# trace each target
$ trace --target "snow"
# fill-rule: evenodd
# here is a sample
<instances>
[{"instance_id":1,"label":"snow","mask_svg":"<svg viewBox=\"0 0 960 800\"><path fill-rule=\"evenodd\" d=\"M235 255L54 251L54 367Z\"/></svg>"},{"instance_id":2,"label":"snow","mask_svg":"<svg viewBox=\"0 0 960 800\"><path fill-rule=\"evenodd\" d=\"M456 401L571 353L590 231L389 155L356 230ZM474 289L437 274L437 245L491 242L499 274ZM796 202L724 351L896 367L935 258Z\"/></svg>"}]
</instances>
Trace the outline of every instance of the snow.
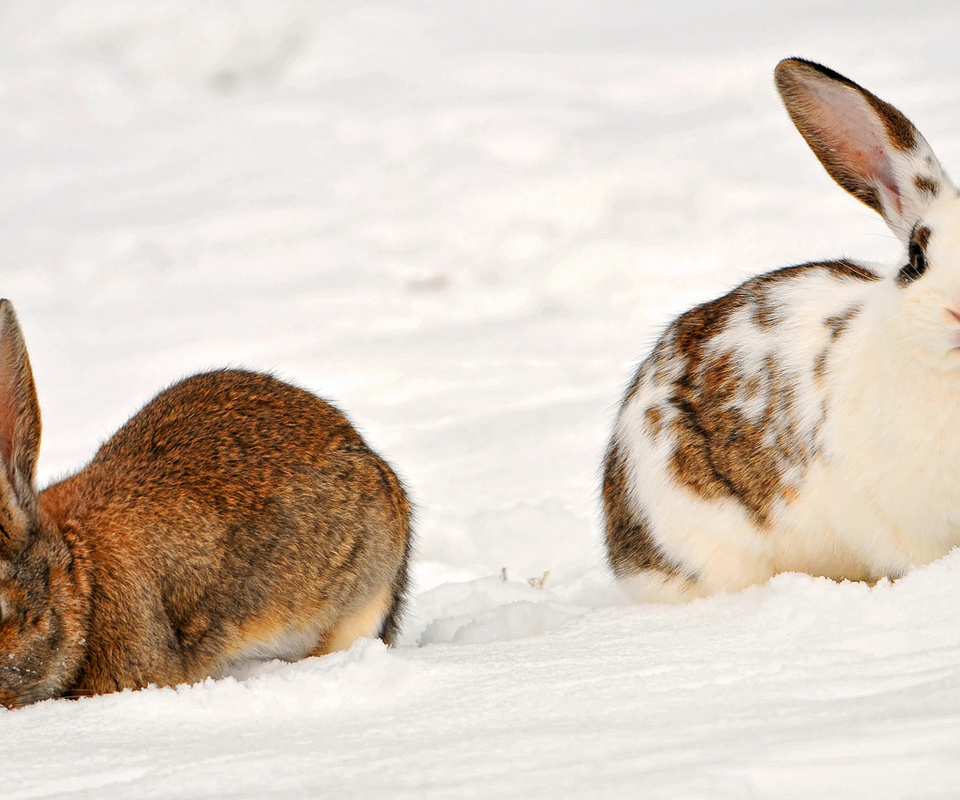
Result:
<instances>
[{"instance_id":1,"label":"snow","mask_svg":"<svg viewBox=\"0 0 960 800\"><path fill-rule=\"evenodd\" d=\"M605 0L388 1L364 3L267 0L131 3L118 0L18 0L0 7L0 294L12 298L27 338L44 416L41 483L82 464L104 438L161 387L191 372L234 363L272 371L338 403L404 476L418 505L415 585L400 647L361 640L348 652L292 664L271 663L238 678L0 711L0 781L3 797L544 797L955 797L960 768L960 552L876 588L787 574L745 592L677 607L631 605L604 568L598 502L600 459L623 388L657 333L674 314L768 268L823 257L893 260L898 246L878 218L831 183L790 124L772 87L772 66L787 54L819 59L895 103L920 127L947 169L960 169L959 7L949 2L792 2L628 4Z\"/></svg>"}]
</instances>

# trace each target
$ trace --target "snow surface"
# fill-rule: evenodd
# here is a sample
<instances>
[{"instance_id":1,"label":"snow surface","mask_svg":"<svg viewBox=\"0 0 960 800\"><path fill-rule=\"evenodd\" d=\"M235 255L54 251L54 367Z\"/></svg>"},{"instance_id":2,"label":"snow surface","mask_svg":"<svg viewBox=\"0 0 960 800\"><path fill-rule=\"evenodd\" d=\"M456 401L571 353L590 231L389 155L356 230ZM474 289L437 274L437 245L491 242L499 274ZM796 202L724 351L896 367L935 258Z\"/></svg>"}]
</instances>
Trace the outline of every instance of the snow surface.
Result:
<instances>
[{"instance_id":1,"label":"snow surface","mask_svg":"<svg viewBox=\"0 0 960 800\"><path fill-rule=\"evenodd\" d=\"M772 66L787 54L819 59L893 101L919 125L946 166L960 171L960 6L951 2L850 1L625 3L608 0L219 1L13 0L0 6L0 293L14 301L27 337L44 415L42 482L83 463L101 441L159 388L198 369L237 364L273 371L338 403L405 477L419 506L415 588L400 647L362 640L348 652L292 664L270 663L248 677L0 711L0 794L3 798L204 797L960 797L960 553L874 588L789 574L739 594L672 607L630 605L604 568L598 508L599 462L621 392L658 330L676 313L772 266L825 257L895 258L897 244L874 214L833 186L792 127L772 88Z\"/></svg>"}]
</instances>

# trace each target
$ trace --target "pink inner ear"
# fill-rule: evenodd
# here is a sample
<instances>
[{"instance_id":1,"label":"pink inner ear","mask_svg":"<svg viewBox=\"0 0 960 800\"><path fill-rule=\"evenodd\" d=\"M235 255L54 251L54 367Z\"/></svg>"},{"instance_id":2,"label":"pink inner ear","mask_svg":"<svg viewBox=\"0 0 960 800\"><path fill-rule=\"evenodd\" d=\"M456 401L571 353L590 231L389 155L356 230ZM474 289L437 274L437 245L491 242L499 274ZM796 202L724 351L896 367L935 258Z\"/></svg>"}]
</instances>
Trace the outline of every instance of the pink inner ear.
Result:
<instances>
[{"instance_id":1,"label":"pink inner ear","mask_svg":"<svg viewBox=\"0 0 960 800\"><path fill-rule=\"evenodd\" d=\"M848 171L859 176L861 180L882 191L887 205L898 212L902 211L901 196L889 151L891 145L882 135L883 123L864 99L844 87L839 89L831 85L816 85L809 87L822 101L815 116L813 126L817 136L838 161L844 164Z\"/></svg>"}]
</instances>

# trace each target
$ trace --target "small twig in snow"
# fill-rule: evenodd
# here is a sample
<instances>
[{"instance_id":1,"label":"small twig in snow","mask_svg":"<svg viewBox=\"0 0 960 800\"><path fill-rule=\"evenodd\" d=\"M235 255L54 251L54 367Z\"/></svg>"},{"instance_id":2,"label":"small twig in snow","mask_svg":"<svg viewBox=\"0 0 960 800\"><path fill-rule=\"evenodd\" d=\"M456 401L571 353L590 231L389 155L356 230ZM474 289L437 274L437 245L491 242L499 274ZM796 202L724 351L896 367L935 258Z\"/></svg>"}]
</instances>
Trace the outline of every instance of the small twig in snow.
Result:
<instances>
[{"instance_id":1,"label":"small twig in snow","mask_svg":"<svg viewBox=\"0 0 960 800\"><path fill-rule=\"evenodd\" d=\"M541 577L537 578L538 577L529 578L528 583L532 588L543 589L546 582L551 571L546 570Z\"/></svg>"}]
</instances>

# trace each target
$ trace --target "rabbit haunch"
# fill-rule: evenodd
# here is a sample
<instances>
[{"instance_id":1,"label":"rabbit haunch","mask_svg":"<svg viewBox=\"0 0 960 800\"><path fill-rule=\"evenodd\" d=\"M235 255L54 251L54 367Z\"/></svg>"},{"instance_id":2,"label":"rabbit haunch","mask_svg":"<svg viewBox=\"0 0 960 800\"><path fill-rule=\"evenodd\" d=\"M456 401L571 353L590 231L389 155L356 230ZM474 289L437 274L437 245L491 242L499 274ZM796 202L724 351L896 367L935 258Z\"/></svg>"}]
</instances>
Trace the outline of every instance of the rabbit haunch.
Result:
<instances>
[{"instance_id":1,"label":"rabbit haunch","mask_svg":"<svg viewBox=\"0 0 960 800\"><path fill-rule=\"evenodd\" d=\"M309 393L262 374L231 370L193 376L159 394L105 443L87 467L36 495L32 487L41 426L29 365L12 307L0 300L0 703L12 707L54 696L81 696L155 684L174 685L232 671L248 659L304 657L346 647L359 636L379 636L389 643L395 636L406 584L410 539L410 509L404 490L389 466L371 451L340 412Z\"/></svg>"},{"instance_id":2,"label":"rabbit haunch","mask_svg":"<svg viewBox=\"0 0 960 800\"><path fill-rule=\"evenodd\" d=\"M843 187L881 213L907 249L905 260L891 269L839 260L785 268L751 279L723 297L690 310L670 325L639 369L625 397L606 456L603 494L609 559L615 573L643 599L678 600L758 583L781 571L796 570L829 577L873 580L901 575L914 565L929 562L960 544L960 426L956 422L960 382L960 201L924 139L900 112L836 73L806 61L788 59L777 68L778 85L792 118L827 170Z\"/></svg>"}]
</instances>

